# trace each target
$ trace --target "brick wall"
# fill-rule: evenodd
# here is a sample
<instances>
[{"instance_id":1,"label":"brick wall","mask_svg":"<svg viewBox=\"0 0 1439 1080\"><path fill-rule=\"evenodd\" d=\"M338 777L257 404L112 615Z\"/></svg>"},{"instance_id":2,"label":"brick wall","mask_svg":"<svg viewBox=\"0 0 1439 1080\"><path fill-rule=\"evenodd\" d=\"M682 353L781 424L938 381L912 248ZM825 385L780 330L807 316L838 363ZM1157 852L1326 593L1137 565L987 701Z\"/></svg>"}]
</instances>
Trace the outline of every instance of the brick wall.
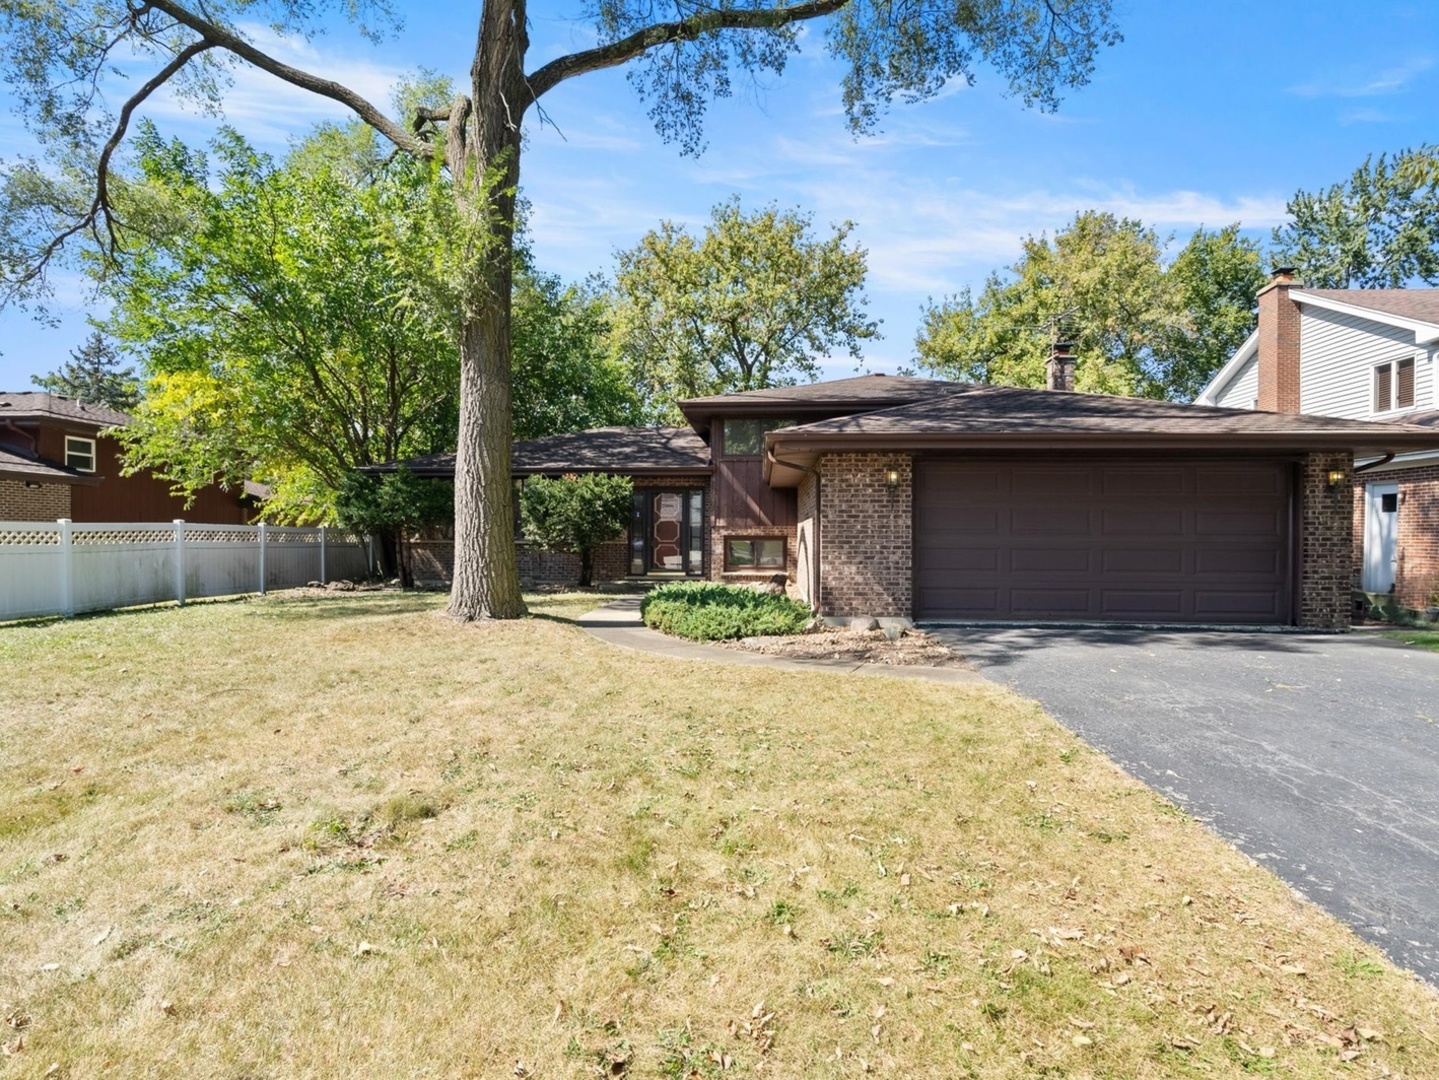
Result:
<instances>
[{"instance_id":1,"label":"brick wall","mask_svg":"<svg viewBox=\"0 0 1439 1080\"><path fill-rule=\"evenodd\" d=\"M1290 289L1298 286L1292 275L1279 275L1258 294L1258 331L1257 354L1258 378L1258 408L1262 410L1297 414L1300 410L1300 318L1298 305L1290 298Z\"/></svg>"},{"instance_id":2,"label":"brick wall","mask_svg":"<svg viewBox=\"0 0 1439 1080\"><path fill-rule=\"evenodd\" d=\"M1362 582L1364 533L1367 500L1364 481L1398 484L1398 509L1396 525L1396 568L1394 598L1397 606L1418 610L1431 606L1431 600L1439 591L1439 466L1422 466L1413 468L1361 475L1355 489L1354 524L1354 580L1357 588Z\"/></svg>"},{"instance_id":3,"label":"brick wall","mask_svg":"<svg viewBox=\"0 0 1439 1080\"><path fill-rule=\"evenodd\" d=\"M912 459L905 454L853 454L824 455L819 465L822 488L820 499L820 614L843 616L910 616L912 612ZM892 489L885 478L891 469L899 473L899 484Z\"/></svg>"},{"instance_id":4,"label":"brick wall","mask_svg":"<svg viewBox=\"0 0 1439 1080\"><path fill-rule=\"evenodd\" d=\"M9 479L0 479L0 521L54 521L71 516L71 486L66 484L41 484L37 487L27 487L23 480Z\"/></svg>"},{"instance_id":5,"label":"brick wall","mask_svg":"<svg viewBox=\"0 0 1439 1080\"><path fill-rule=\"evenodd\" d=\"M1301 484L1300 569L1299 626L1313 629L1341 629L1350 625L1354 556L1353 460L1351 453L1310 453L1304 461ZM1345 477L1336 487L1329 487L1328 475L1331 470L1341 470Z\"/></svg>"}]
</instances>

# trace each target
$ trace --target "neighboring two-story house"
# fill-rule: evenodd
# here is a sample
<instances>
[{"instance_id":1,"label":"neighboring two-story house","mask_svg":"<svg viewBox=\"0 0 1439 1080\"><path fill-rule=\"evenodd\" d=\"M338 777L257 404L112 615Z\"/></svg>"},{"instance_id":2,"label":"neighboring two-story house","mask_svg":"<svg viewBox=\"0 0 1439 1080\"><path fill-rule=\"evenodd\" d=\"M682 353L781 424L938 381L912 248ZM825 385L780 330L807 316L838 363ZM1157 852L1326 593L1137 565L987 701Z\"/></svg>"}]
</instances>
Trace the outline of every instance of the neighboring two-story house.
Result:
<instances>
[{"instance_id":1,"label":"neighboring two-story house","mask_svg":"<svg viewBox=\"0 0 1439 1080\"><path fill-rule=\"evenodd\" d=\"M128 477L122 474L121 447L107 431L130 422L126 414L45 392L0 393L0 521L54 521L65 517L77 522L154 522L181 518L199 523L243 524L255 515L257 505L240 490L226 490L217 485L202 490L187 509L184 499L171 495L170 484L144 471Z\"/></svg>"},{"instance_id":2,"label":"neighboring two-story house","mask_svg":"<svg viewBox=\"0 0 1439 1080\"><path fill-rule=\"evenodd\" d=\"M596 579L763 581L782 572L791 591L827 616L901 617L925 621L1106 622L1161 624L1348 626L1350 607L1353 456L1439 450L1439 430L1361 420L1208 407L1072 392L1073 359L1059 350L1050 365L1052 390L1019 389L875 375L681 401L685 427L606 429L517 442L513 454L514 479L591 472L629 475L636 485L630 527L596 561ZM520 576L527 585L573 583L578 566L573 557L536 552L520 539ZM408 467L419 476L454 477L453 454L376 467ZM446 579L452 543L427 544L432 579Z\"/></svg>"},{"instance_id":3,"label":"neighboring two-story house","mask_svg":"<svg viewBox=\"0 0 1439 1080\"><path fill-rule=\"evenodd\" d=\"M1439 384L1434 367L1439 345L1439 289L1360 290L1308 289L1283 269L1260 295L1260 326L1213 379L1196 401L1202 404L1439 428ZM1439 603L1439 452L1422 451L1362 457L1357 462L1353 514L1354 587L1376 598L1390 597L1400 607L1420 609Z\"/></svg>"}]
</instances>

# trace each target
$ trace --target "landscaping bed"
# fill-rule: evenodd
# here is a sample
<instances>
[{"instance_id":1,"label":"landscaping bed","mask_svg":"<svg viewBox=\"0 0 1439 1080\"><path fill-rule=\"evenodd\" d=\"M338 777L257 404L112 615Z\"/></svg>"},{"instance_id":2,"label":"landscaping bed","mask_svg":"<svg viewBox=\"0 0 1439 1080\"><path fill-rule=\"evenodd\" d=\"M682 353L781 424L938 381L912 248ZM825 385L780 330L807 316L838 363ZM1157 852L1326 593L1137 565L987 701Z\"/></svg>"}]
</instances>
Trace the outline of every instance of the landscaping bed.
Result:
<instances>
[{"instance_id":1,"label":"landscaping bed","mask_svg":"<svg viewBox=\"0 0 1439 1080\"><path fill-rule=\"evenodd\" d=\"M971 667L964 658L932 635L918 629L906 629L893 636L883 630L854 630L846 628L827 628L820 626L800 635L779 637L773 636L749 637L728 643L729 647L792 659L827 660L899 666L952 667Z\"/></svg>"},{"instance_id":2,"label":"landscaping bed","mask_svg":"<svg viewBox=\"0 0 1439 1080\"><path fill-rule=\"evenodd\" d=\"M646 625L655 630L696 641L721 641L798 634L813 625L813 615L807 606L786 596L749 587L711 582L689 581L663 585L647 593L641 602L641 615Z\"/></svg>"}]
</instances>

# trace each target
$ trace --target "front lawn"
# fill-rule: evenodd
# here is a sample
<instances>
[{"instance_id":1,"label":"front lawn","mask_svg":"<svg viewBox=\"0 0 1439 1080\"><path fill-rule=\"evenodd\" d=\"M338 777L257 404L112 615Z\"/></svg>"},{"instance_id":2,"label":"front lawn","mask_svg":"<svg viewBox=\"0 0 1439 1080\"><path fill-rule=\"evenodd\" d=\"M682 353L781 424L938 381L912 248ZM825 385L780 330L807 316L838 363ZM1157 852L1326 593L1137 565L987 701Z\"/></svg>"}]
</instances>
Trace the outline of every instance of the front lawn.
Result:
<instances>
[{"instance_id":1,"label":"front lawn","mask_svg":"<svg viewBox=\"0 0 1439 1080\"><path fill-rule=\"evenodd\" d=\"M1439 651L1439 631L1427 630L1406 630L1402 631L1386 632L1384 636L1400 641L1407 645L1415 646L1433 651Z\"/></svg>"},{"instance_id":2,"label":"front lawn","mask_svg":"<svg viewBox=\"0 0 1439 1080\"><path fill-rule=\"evenodd\" d=\"M0 1021L0 1076L113 1077L919 1076L956 1077L1439 1076L1439 997L1084 745L1027 702L1001 689L677 662L608 647L563 621L590 605L586 598L531 598L540 618L502 625L457 625L440 616L443 597L387 595L263 599L0 629Z\"/></svg>"}]
</instances>

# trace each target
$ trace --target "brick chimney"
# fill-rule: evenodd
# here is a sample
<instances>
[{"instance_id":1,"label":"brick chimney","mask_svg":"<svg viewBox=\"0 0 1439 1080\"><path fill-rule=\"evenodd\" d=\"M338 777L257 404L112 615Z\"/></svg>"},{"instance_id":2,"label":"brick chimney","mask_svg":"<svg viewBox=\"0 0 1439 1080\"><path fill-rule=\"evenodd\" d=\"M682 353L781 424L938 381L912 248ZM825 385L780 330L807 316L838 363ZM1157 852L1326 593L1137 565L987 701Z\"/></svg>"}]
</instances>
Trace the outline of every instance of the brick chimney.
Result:
<instances>
[{"instance_id":1,"label":"brick chimney","mask_svg":"<svg viewBox=\"0 0 1439 1080\"><path fill-rule=\"evenodd\" d=\"M1051 390L1074 391L1076 359L1071 350L1071 344L1067 342L1056 342L1052 348L1052 354L1047 366L1047 388Z\"/></svg>"},{"instance_id":2,"label":"brick chimney","mask_svg":"<svg viewBox=\"0 0 1439 1080\"><path fill-rule=\"evenodd\" d=\"M1300 318L1298 305L1290 298L1291 289L1303 287L1296 279L1294 268L1276 268L1270 282L1258 294L1258 339L1257 354L1258 376L1258 410L1296 414L1300 412Z\"/></svg>"}]
</instances>

